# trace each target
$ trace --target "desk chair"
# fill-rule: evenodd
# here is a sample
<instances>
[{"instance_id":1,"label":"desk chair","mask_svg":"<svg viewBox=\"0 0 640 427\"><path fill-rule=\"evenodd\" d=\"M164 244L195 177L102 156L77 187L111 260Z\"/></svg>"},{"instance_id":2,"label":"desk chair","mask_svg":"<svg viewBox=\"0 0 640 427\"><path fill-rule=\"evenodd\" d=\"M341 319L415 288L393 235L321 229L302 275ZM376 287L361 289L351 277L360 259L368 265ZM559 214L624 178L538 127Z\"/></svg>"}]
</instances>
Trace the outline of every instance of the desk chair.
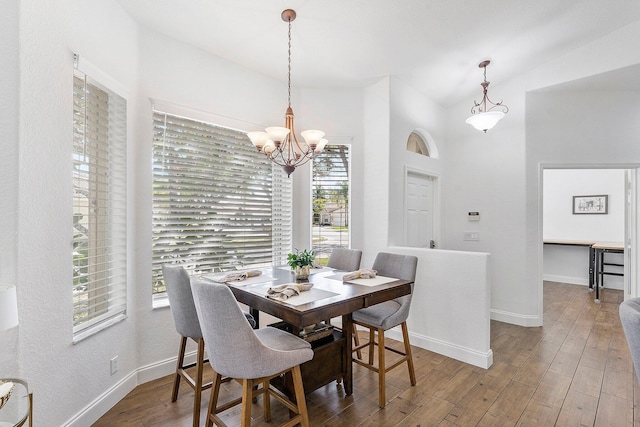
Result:
<instances>
[{"instance_id":1,"label":"desk chair","mask_svg":"<svg viewBox=\"0 0 640 427\"><path fill-rule=\"evenodd\" d=\"M334 248L331 253L328 261L327 266L339 270L349 272L359 270L363 251L343 248Z\"/></svg>"},{"instance_id":2,"label":"desk chair","mask_svg":"<svg viewBox=\"0 0 640 427\"><path fill-rule=\"evenodd\" d=\"M263 393L264 418L268 423L271 419L270 404L270 396L275 397L296 415L282 425L293 426L299 423L304 427L308 427L309 423L305 397L300 368L300 364L313 359L313 351L310 344L294 335L275 328L268 328L253 330L247 323L229 287L225 285L194 280L191 285L198 315L205 339L209 346L209 362L216 375L211 394L206 426L225 425L216 414L242 403L242 427L249 427L251 422L251 401L253 397ZM219 391L223 376L233 378L242 383L243 388L242 397L218 406ZM295 403L270 386L270 379L291 372L295 393ZM254 390L254 386L262 386Z\"/></svg>"},{"instance_id":3,"label":"desk chair","mask_svg":"<svg viewBox=\"0 0 640 427\"><path fill-rule=\"evenodd\" d=\"M387 372L405 362L407 363L411 385L415 385L416 381L406 320L409 313L412 294L404 296L353 312L354 336L357 336L356 324L369 329L369 341L359 346L358 342L352 350L357 352L363 348L369 347L369 354L368 363L361 360L361 356L352 360L358 364L378 373L379 379L379 407L384 408L386 404L385 377ZM377 256L372 268L377 271L378 275L406 280L415 281L417 257L400 255L380 252ZM395 349L385 346L384 332L401 324L404 344L404 353ZM404 357L389 367L385 366L385 348ZM374 366L374 348L377 344L378 348L378 367ZM376 331L378 336L378 342L374 341Z\"/></svg>"},{"instance_id":4,"label":"desk chair","mask_svg":"<svg viewBox=\"0 0 640 427\"><path fill-rule=\"evenodd\" d=\"M640 298L632 298L621 303L619 309L620 318L630 351L632 358L637 378L640 382Z\"/></svg>"},{"instance_id":5,"label":"desk chair","mask_svg":"<svg viewBox=\"0 0 640 427\"><path fill-rule=\"evenodd\" d=\"M164 264L162 268L165 284L176 329L181 336L180 344L175 374L171 401L175 403L177 399L181 378L185 380L190 387L194 389L193 427L199 426L201 395L202 391L212 387L212 382L203 384L204 349L204 341L196 311L190 285L190 277L183 267ZM185 365L184 361L186 345L189 338L197 342L196 364ZM186 369L196 366L195 378L190 376ZM255 326L255 321L251 315L247 313L246 318L250 325Z\"/></svg>"}]
</instances>

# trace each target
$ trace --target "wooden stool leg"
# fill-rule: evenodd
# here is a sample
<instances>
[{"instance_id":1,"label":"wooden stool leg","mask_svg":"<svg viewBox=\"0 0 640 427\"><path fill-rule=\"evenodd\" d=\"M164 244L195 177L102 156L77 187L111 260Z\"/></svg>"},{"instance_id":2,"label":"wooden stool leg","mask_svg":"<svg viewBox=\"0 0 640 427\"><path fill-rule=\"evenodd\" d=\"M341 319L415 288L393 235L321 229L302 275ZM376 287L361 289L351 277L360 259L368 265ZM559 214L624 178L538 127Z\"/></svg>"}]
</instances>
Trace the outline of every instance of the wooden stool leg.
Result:
<instances>
[{"instance_id":1,"label":"wooden stool leg","mask_svg":"<svg viewBox=\"0 0 640 427\"><path fill-rule=\"evenodd\" d=\"M269 387L269 380L265 381L264 381L262 386L264 391L263 396L263 403L264 419L267 423L271 421L270 396Z\"/></svg>"},{"instance_id":2,"label":"wooden stool leg","mask_svg":"<svg viewBox=\"0 0 640 427\"><path fill-rule=\"evenodd\" d=\"M379 385L379 407L384 408L386 404L386 384L385 379L386 375L385 362L385 346L384 329L378 329L378 363ZM373 334L373 328L372 331Z\"/></svg>"},{"instance_id":3,"label":"wooden stool leg","mask_svg":"<svg viewBox=\"0 0 640 427\"><path fill-rule=\"evenodd\" d=\"M360 343L358 334L357 329L357 327L354 323L353 328L353 337L356 348L359 347ZM362 359L362 353L360 349L358 349L357 348L356 353L358 359Z\"/></svg>"},{"instance_id":4,"label":"wooden stool leg","mask_svg":"<svg viewBox=\"0 0 640 427\"><path fill-rule=\"evenodd\" d=\"M408 328L406 322L401 323L402 328L403 338L409 373L411 385L414 386L416 385L416 380L415 373L412 356L410 343L409 339Z\"/></svg>"},{"instance_id":5,"label":"wooden stool leg","mask_svg":"<svg viewBox=\"0 0 640 427\"><path fill-rule=\"evenodd\" d=\"M220 386L222 381L222 375L215 373L214 382L212 388L208 412L205 427L213 427L213 417L217 412L217 403L219 395Z\"/></svg>"},{"instance_id":6,"label":"wooden stool leg","mask_svg":"<svg viewBox=\"0 0 640 427\"><path fill-rule=\"evenodd\" d=\"M374 362L375 344L375 332L373 328L369 328L369 365L373 366Z\"/></svg>"},{"instance_id":7,"label":"wooden stool leg","mask_svg":"<svg viewBox=\"0 0 640 427\"><path fill-rule=\"evenodd\" d=\"M242 404L241 427L250 427L251 423L251 411L253 388L253 380L249 379L245 379L241 382L243 383L242 398Z\"/></svg>"},{"instance_id":8,"label":"wooden stool leg","mask_svg":"<svg viewBox=\"0 0 640 427\"><path fill-rule=\"evenodd\" d=\"M197 355L195 384L194 393L193 418L193 427L199 427L202 389L203 380L204 358L204 354L205 348L204 339L200 338L197 342L198 344Z\"/></svg>"},{"instance_id":9,"label":"wooden stool leg","mask_svg":"<svg viewBox=\"0 0 640 427\"><path fill-rule=\"evenodd\" d=\"M187 340L187 337L182 336L180 344L178 356L175 375L171 400L174 403L177 399L181 377L180 372L183 366L184 362L184 358Z\"/></svg>"},{"instance_id":10,"label":"wooden stool leg","mask_svg":"<svg viewBox=\"0 0 640 427\"><path fill-rule=\"evenodd\" d=\"M294 387L298 413L302 416L301 427L309 427L309 422L305 396L300 367L299 364L292 369Z\"/></svg>"}]
</instances>

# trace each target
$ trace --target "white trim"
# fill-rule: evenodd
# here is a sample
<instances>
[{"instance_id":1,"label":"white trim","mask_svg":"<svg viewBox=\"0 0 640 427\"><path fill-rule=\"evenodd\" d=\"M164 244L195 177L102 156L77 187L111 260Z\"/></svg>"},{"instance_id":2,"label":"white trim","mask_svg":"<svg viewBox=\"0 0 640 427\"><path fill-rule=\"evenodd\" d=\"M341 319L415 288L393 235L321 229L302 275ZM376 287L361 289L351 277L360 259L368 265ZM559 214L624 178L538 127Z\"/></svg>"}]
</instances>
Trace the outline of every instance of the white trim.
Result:
<instances>
[{"instance_id":1,"label":"white trim","mask_svg":"<svg viewBox=\"0 0 640 427\"><path fill-rule=\"evenodd\" d=\"M89 76L93 80L97 81L101 85L106 87L109 91L114 92L123 98L128 101L129 97L130 91L127 87L106 73L100 68L84 58L85 57L77 54L77 70Z\"/></svg>"},{"instance_id":2,"label":"white trim","mask_svg":"<svg viewBox=\"0 0 640 427\"><path fill-rule=\"evenodd\" d=\"M164 113L195 121L199 121L241 132L246 132L257 128L264 127L260 124L244 120L200 110L190 107L150 98L151 106L153 111Z\"/></svg>"},{"instance_id":3,"label":"white trim","mask_svg":"<svg viewBox=\"0 0 640 427\"><path fill-rule=\"evenodd\" d=\"M579 285L583 285L588 286L588 279L581 277L577 277L565 276L545 274L543 276L543 281L548 281L564 283Z\"/></svg>"},{"instance_id":4,"label":"white trim","mask_svg":"<svg viewBox=\"0 0 640 427\"><path fill-rule=\"evenodd\" d=\"M493 363L493 353L491 349L486 353L479 352L475 350L444 341L414 333L409 332L411 345L419 347L481 368L488 369ZM385 336L402 342L403 339L401 331L396 327L385 332Z\"/></svg>"},{"instance_id":5,"label":"white trim","mask_svg":"<svg viewBox=\"0 0 640 427\"><path fill-rule=\"evenodd\" d=\"M525 315L517 313L502 311L503 310L490 309L490 319L520 326L531 327L535 327L542 326L542 316L534 315Z\"/></svg>"},{"instance_id":6,"label":"white trim","mask_svg":"<svg viewBox=\"0 0 640 427\"><path fill-rule=\"evenodd\" d=\"M95 399L84 408L68 420L63 426L66 427L82 427L91 425L112 408L137 386L148 382L174 373L177 360L177 356L172 358L159 361L134 370L111 387ZM196 357L196 351L185 353L185 364L195 363Z\"/></svg>"}]
</instances>

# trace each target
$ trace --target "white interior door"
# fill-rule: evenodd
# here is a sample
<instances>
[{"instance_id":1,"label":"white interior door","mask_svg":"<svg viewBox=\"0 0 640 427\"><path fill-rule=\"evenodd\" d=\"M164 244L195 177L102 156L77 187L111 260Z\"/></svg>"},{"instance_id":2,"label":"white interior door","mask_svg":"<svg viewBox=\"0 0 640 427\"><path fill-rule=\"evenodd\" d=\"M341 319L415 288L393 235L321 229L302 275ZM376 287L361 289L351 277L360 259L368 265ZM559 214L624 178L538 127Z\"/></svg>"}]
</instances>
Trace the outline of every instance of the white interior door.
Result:
<instances>
[{"instance_id":1,"label":"white interior door","mask_svg":"<svg viewBox=\"0 0 640 427\"><path fill-rule=\"evenodd\" d=\"M409 171L407 175L405 194L405 246L414 247L430 247L431 242L434 238L434 178L430 176L416 173Z\"/></svg>"}]
</instances>

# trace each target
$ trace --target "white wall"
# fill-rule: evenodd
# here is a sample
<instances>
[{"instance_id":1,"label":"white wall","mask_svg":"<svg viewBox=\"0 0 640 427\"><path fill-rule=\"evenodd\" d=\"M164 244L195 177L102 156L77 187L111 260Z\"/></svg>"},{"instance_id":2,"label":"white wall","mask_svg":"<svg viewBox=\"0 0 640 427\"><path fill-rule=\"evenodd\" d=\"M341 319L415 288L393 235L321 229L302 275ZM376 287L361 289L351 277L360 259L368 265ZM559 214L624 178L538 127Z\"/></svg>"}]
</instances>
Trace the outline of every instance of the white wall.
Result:
<instances>
[{"instance_id":1,"label":"white wall","mask_svg":"<svg viewBox=\"0 0 640 427\"><path fill-rule=\"evenodd\" d=\"M624 195L625 169L544 169L543 174L543 239L614 241L623 241L624 235ZM608 195L608 214L574 214L572 209L573 197L584 195Z\"/></svg>"},{"instance_id":2,"label":"white wall","mask_svg":"<svg viewBox=\"0 0 640 427\"><path fill-rule=\"evenodd\" d=\"M625 169L544 169L543 174L543 236L545 240L558 240L607 241L622 242L624 238L624 195ZM545 244L543 251L543 278L546 280L585 285L589 284L589 248L580 246L556 245ZM574 215L572 208L573 195L608 195L608 214ZM623 289L623 277L606 275L603 284L608 288ZM622 255L606 254L606 262L623 263ZM622 268L610 266L605 271L622 272Z\"/></svg>"},{"instance_id":3,"label":"white wall","mask_svg":"<svg viewBox=\"0 0 640 427\"><path fill-rule=\"evenodd\" d=\"M492 293L492 318L522 325L536 326L542 323L542 231L539 227L541 211L539 164L543 163L592 165L596 166L637 161L638 131L629 128L638 125L637 110L627 102L638 94L629 94L622 105L614 105L607 93L592 94L571 105L574 120L579 120L579 125L567 126L555 115L542 115L547 110L557 112L551 99L539 103L534 107L528 102L531 91L640 63L640 52L635 43L640 35L640 22L635 22L548 63L543 64L524 75L505 82L492 82L489 95L494 99L503 99L511 111L495 128L484 134L463 124L473 99L449 108L447 116L447 183L443 191L445 198L445 248L487 252L491 253ZM480 232L480 242L462 242L462 233L467 230ZM464 216L471 210L480 211L482 218L478 223L469 223ZM550 127L556 131L563 129L562 138L550 138L540 134ZM606 111L608 106L620 115L597 116L596 112ZM529 111L536 110L537 120L529 120ZM612 139L611 135L625 136L624 140ZM493 58L496 68L502 58Z\"/></svg>"},{"instance_id":4,"label":"white wall","mask_svg":"<svg viewBox=\"0 0 640 427\"><path fill-rule=\"evenodd\" d=\"M389 247L388 252L417 256L418 261L410 313L407 321L411 344L423 348L484 368L489 368L493 362L493 353L490 347L490 289L489 254L483 253L400 247ZM402 335L397 327L389 332L389 337L402 341Z\"/></svg>"},{"instance_id":5,"label":"white wall","mask_svg":"<svg viewBox=\"0 0 640 427\"><path fill-rule=\"evenodd\" d=\"M389 224L389 244L401 246L405 244L404 220L405 216L405 184L407 168L437 177L436 185L440 186L444 171L444 159L446 155L446 144L444 136L444 109L396 78L391 78L390 83L390 123L389 142L390 192L388 196L389 214L392 219ZM410 133L417 129L423 129L428 131L433 138L438 149L439 158L435 159L407 151L406 146ZM439 218L440 209L433 217ZM435 207L440 208L436 203Z\"/></svg>"}]
</instances>

